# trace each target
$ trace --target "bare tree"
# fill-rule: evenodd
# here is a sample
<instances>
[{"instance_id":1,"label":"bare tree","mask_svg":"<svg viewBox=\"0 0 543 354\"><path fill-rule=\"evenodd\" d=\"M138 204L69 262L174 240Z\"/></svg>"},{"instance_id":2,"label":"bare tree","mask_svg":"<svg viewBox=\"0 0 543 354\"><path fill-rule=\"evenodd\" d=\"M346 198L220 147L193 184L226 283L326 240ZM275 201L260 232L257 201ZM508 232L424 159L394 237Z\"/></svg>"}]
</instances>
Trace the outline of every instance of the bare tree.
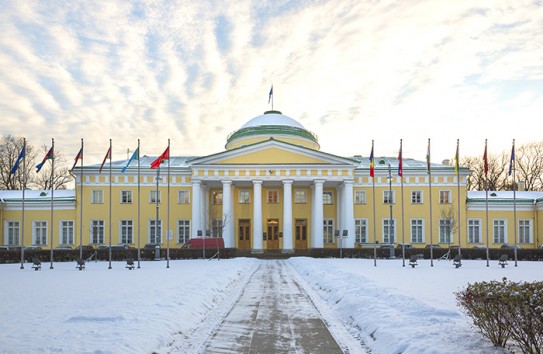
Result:
<instances>
[{"instance_id":1,"label":"bare tree","mask_svg":"<svg viewBox=\"0 0 543 354\"><path fill-rule=\"evenodd\" d=\"M15 174L11 174L11 170L21 153L24 142L23 137L18 137L10 135L5 135L0 138L0 189L9 190L17 190L23 188L23 184L24 176L26 176L27 184L31 183L33 175L33 170L37 153L32 145L27 142L25 152L25 167L21 161Z\"/></svg>"},{"instance_id":2,"label":"bare tree","mask_svg":"<svg viewBox=\"0 0 543 354\"><path fill-rule=\"evenodd\" d=\"M458 228L458 225L456 217L457 211L452 204L445 206L441 207L440 212L440 218L445 220L444 231L447 237L447 239L451 240L453 235L455 234Z\"/></svg>"},{"instance_id":3,"label":"bare tree","mask_svg":"<svg viewBox=\"0 0 543 354\"><path fill-rule=\"evenodd\" d=\"M488 172L485 176L484 169L484 162L482 157L466 157L461 160L461 165L469 168L472 172L467 181L467 186L468 190L485 190L485 184L488 178L488 190L506 190L510 188L510 183L507 176L510 156L504 152L499 155L487 155Z\"/></svg>"},{"instance_id":4,"label":"bare tree","mask_svg":"<svg viewBox=\"0 0 543 354\"><path fill-rule=\"evenodd\" d=\"M521 146L517 149L515 159L515 173L517 182L524 180L526 190L536 191L539 190L543 190L543 142L533 142Z\"/></svg>"},{"instance_id":5,"label":"bare tree","mask_svg":"<svg viewBox=\"0 0 543 354\"><path fill-rule=\"evenodd\" d=\"M66 189L67 185L72 181L72 177L69 172L69 168L65 166L66 161L59 151L54 150L54 170L52 167L53 163L46 163L39 173L36 173L32 183L36 188L46 190L51 188L51 178L53 175L53 189L60 190ZM49 147L44 145L42 150L44 155L49 151Z\"/></svg>"}]
</instances>

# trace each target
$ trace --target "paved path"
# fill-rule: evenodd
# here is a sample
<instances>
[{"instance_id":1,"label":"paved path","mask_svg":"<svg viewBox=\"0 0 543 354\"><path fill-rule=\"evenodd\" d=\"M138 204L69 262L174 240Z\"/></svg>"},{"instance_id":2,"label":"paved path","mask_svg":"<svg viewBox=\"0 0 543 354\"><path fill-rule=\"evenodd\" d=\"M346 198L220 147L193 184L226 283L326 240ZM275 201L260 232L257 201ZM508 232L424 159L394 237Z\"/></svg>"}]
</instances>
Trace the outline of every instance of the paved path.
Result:
<instances>
[{"instance_id":1,"label":"paved path","mask_svg":"<svg viewBox=\"0 0 543 354\"><path fill-rule=\"evenodd\" d=\"M271 353L343 353L319 316L318 312L308 296L300 286L283 260L264 262L252 275L236 302L206 346L205 353L256 353L260 354Z\"/></svg>"}]
</instances>

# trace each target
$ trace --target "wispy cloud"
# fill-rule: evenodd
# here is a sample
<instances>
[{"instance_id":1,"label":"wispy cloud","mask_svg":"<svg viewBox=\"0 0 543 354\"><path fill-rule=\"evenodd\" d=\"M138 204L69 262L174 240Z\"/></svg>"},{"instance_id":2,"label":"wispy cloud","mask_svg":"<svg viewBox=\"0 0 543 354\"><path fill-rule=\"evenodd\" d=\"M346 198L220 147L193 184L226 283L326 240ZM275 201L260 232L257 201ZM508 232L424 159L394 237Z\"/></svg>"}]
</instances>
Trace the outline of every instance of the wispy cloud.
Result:
<instances>
[{"instance_id":1,"label":"wispy cloud","mask_svg":"<svg viewBox=\"0 0 543 354\"><path fill-rule=\"evenodd\" d=\"M538 39L543 36L543 5L537 2L510 3L506 2L476 3L465 1L443 2L414 0L401 2L347 1L242 1L227 3L208 1L108 1L76 2L0 1L0 131L25 136L36 145L47 144L52 136L67 157L77 151L80 137L86 138L87 161L100 160L112 137L117 158L125 158L126 148L133 148L140 137L144 154L158 154L171 137L173 155L203 155L223 150L227 134L268 108L267 97L270 84L274 83L274 107L294 118L319 136L322 150L340 155L368 154L371 138L376 140L376 155L395 154L403 137L405 156L424 159L426 139L432 137L436 160L454 155L455 139L460 137L465 154L479 154L485 137L496 151L506 149L513 137L520 143L540 139L537 130L523 128L537 124L543 101L543 51Z\"/></svg>"}]
</instances>

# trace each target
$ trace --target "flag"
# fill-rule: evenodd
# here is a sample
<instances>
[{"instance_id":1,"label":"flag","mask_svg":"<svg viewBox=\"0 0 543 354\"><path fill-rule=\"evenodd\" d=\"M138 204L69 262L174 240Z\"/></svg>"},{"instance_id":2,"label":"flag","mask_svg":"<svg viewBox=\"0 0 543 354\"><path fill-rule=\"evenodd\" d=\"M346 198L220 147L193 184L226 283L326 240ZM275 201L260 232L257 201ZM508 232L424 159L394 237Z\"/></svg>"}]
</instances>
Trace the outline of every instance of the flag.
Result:
<instances>
[{"instance_id":1,"label":"flag","mask_svg":"<svg viewBox=\"0 0 543 354\"><path fill-rule=\"evenodd\" d=\"M512 174L514 161L515 161L515 151L514 140L513 142L511 154L509 170L509 176L513 175Z\"/></svg>"},{"instance_id":2,"label":"flag","mask_svg":"<svg viewBox=\"0 0 543 354\"><path fill-rule=\"evenodd\" d=\"M164 160L169 160L169 147L167 147L165 151L155 160L152 162L150 168L153 169L158 168L163 161L164 163Z\"/></svg>"},{"instance_id":3,"label":"flag","mask_svg":"<svg viewBox=\"0 0 543 354\"><path fill-rule=\"evenodd\" d=\"M12 168L10 173L14 175L17 170L21 160L24 158L25 154L25 146L23 146L21 151L13 167Z\"/></svg>"},{"instance_id":4,"label":"flag","mask_svg":"<svg viewBox=\"0 0 543 354\"><path fill-rule=\"evenodd\" d=\"M83 147L81 147L78 153L74 159L74 164L72 168L72 170L74 169L78 161L78 160L83 158Z\"/></svg>"},{"instance_id":5,"label":"flag","mask_svg":"<svg viewBox=\"0 0 543 354\"><path fill-rule=\"evenodd\" d=\"M402 159L403 161L402 152L402 139L400 142L400 148L398 158L399 163L398 168L398 176L402 177L403 175L403 164Z\"/></svg>"},{"instance_id":6,"label":"flag","mask_svg":"<svg viewBox=\"0 0 543 354\"><path fill-rule=\"evenodd\" d=\"M457 140L457 147L455 157L454 173L457 175L459 175L459 140Z\"/></svg>"},{"instance_id":7,"label":"flag","mask_svg":"<svg viewBox=\"0 0 543 354\"><path fill-rule=\"evenodd\" d=\"M48 159L54 159L54 151L52 146L45 156L42 162L36 166L37 170L36 173L38 173L41 169L45 163Z\"/></svg>"},{"instance_id":8,"label":"flag","mask_svg":"<svg viewBox=\"0 0 543 354\"><path fill-rule=\"evenodd\" d=\"M370 161L370 176L373 177L374 177L374 151L373 140L372 143L372 147L369 159Z\"/></svg>"},{"instance_id":9,"label":"flag","mask_svg":"<svg viewBox=\"0 0 543 354\"><path fill-rule=\"evenodd\" d=\"M269 97L268 104L269 104L272 98L273 94L273 85L272 85L270 90L269 93Z\"/></svg>"},{"instance_id":10,"label":"flag","mask_svg":"<svg viewBox=\"0 0 543 354\"><path fill-rule=\"evenodd\" d=\"M129 160L125 167L122 168L121 173L125 173L125 172L127 168L133 160L139 160L139 146L134 152L133 154Z\"/></svg>"},{"instance_id":11,"label":"flag","mask_svg":"<svg viewBox=\"0 0 543 354\"><path fill-rule=\"evenodd\" d=\"M487 142L485 139L485 146L483 158L484 168L485 177L488 173L488 167L487 150Z\"/></svg>"},{"instance_id":12,"label":"flag","mask_svg":"<svg viewBox=\"0 0 543 354\"><path fill-rule=\"evenodd\" d=\"M428 139L428 146L426 158L427 162L427 174L430 174L431 171L430 162L431 157L430 152L430 139Z\"/></svg>"},{"instance_id":13,"label":"flag","mask_svg":"<svg viewBox=\"0 0 543 354\"><path fill-rule=\"evenodd\" d=\"M108 150L99 170L99 172L100 174L102 170L105 163L108 158L111 159L111 146Z\"/></svg>"}]
</instances>

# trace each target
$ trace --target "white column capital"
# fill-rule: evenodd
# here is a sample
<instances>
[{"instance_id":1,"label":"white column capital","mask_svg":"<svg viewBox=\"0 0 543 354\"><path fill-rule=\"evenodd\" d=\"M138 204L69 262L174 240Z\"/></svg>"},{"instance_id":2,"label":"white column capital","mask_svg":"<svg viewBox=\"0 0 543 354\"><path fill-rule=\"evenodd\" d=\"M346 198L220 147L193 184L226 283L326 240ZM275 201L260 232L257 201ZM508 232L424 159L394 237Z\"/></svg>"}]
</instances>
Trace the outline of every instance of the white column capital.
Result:
<instances>
[{"instance_id":1,"label":"white column capital","mask_svg":"<svg viewBox=\"0 0 543 354\"><path fill-rule=\"evenodd\" d=\"M289 184L293 184L293 180L287 179L288 180L284 180L281 182L285 185Z\"/></svg>"},{"instance_id":2,"label":"white column capital","mask_svg":"<svg viewBox=\"0 0 543 354\"><path fill-rule=\"evenodd\" d=\"M254 185L257 184L261 185L263 182L262 180L252 180L252 182Z\"/></svg>"},{"instance_id":3,"label":"white column capital","mask_svg":"<svg viewBox=\"0 0 543 354\"><path fill-rule=\"evenodd\" d=\"M230 184L231 186L232 182L231 180L222 180L221 182L223 185L228 184Z\"/></svg>"},{"instance_id":4,"label":"white column capital","mask_svg":"<svg viewBox=\"0 0 543 354\"><path fill-rule=\"evenodd\" d=\"M316 185L322 185L326 182L325 181L324 179L317 179L312 182Z\"/></svg>"}]
</instances>

